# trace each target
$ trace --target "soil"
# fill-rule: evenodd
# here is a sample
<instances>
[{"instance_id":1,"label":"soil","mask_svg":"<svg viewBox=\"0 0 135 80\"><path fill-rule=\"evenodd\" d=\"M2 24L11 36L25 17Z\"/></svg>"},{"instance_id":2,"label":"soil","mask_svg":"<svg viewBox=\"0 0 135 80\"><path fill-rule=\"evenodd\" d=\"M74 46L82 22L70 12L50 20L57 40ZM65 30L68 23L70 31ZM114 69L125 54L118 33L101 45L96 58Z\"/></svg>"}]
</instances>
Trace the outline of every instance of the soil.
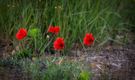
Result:
<instances>
[{"instance_id":1,"label":"soil","mask_svg":"<svg viewBox=\"0 0 135 80\"><path fill-rule=\"evenodd\" d=\"M89 51L87 52L88 54L86 58L87 65L90 65L91 70L94 75L92 78L92 80L135 80L135 46L134 44L130 44L122 47L113 47L109 49L104 49L100 51L96 52L98 51L91 51L91 52Z\"/></svg>"},{"instance_id":2,"label":"soil","mask_svg":"<svg viewBox=\"0 0 135 80\"><path fill-rule=\"evenodd\" d=\"M0 66L0 80L30 80L30 78L26 73L24 74L25 73L21 70L22 69L16 66Z\"/></svg>"},{"instance_id":3,"label":"soil","mask_svg":"<svg viewBox=\"0 0 135 80\"><path fill-rule=\"evenodd\" d=\"M4 39L0 39L0 58L5 58L10 57L11 53L13 49L13 45L11 41Z\"/></svg>"}]
</instances>

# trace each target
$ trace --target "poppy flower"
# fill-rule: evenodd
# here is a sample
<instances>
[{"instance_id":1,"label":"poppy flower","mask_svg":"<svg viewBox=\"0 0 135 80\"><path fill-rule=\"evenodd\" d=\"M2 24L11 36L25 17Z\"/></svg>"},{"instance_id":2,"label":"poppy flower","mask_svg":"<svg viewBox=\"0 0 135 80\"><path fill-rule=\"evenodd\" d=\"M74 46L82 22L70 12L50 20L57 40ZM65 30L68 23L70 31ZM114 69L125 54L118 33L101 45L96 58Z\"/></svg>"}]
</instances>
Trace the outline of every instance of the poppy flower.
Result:
<instances>
[{"instance_id":1,"label":"poppy flower","mask_svg":"<svg viewBox=\"0 0 135 80\"><path fill-rule=\"evenodd\" d=\"M94 42L94 38L92 34L93 33L87 33L84 38L83 41L84 45L89 46Z\"/></svg>"},{"instance_id":2,"label":"poppy flower","mask_svg":"<svg viewBox=\"0 0 135 80\"><path fill-rule=\"evenodd\" d=\"M54 29L54 33L57 34L59 33L60 29L60 27L59 26L55 26Z\"/></svg>"},{"instance_id":3,"label":"poppy flower","mask_svg":"<svg viewBox=\"0 0 135 80\"><path fill-rule=\"evenodd\" d=\"M27 36L27 30L24 28L20 28L16 34L16 38L19 40L21 40Z\"/></svg>"},{"instance_id":4,"label":"poppy flower","mask_svg":"<svg viewBox=\"0 0 135 80\"><path fill-rule=\"evenodd\" d=\"M58 34L60 30L60 27L58 26L49 26L48 31L49 32L54 34Z\"/></svg>"},{"instance_id":5,"label":"poppy flower","mask_svg":"<svg viewBox=\"0 0 135 80\"><path fill-rule=\"evenodd\" d=\"M60 50L64 49L65 43L64 44L64 39L62 38L58 38L54 41L53 46L55 50Z\"/></svg>"},{"instance_id":6,"label":"poppy flower","mask_svg":"<svg viewBox=\"0 0 135 80\"><path fill-rule=\"evenodd\" d=\"M53 26L49 26L48 31L48 32L53 33L54 31L54 27Z\"/></svg>"}]
</instances>

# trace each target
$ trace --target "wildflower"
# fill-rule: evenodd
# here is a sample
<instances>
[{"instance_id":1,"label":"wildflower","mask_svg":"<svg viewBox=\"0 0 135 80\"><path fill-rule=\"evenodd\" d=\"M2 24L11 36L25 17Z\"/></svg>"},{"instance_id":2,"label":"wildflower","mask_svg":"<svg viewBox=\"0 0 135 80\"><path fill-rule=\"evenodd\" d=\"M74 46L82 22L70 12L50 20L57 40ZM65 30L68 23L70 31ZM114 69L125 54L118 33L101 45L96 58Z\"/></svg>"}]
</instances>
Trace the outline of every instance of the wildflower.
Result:
<instances>
[{"instance_id":1,"label":"wildflower","mask_svg":"<svg viewBox=\"0 0 135 80\"><path fill-rule=\"evenodd\" d=\"M60 27L58 26L49 26L48 31L49 32L54 34L58 34L60 30Z\"/></svg>"},{"instance_id":2,"label":"wildflower","mask_svg":"<svg viewBox=\"0 0 135 80\"><path fill-rule=\"evenodd\" d=\"M48 32L53 33L54 31L54 27L53 26L49 26L48 31Z\"/></svg>"},{"instance_id":3,"label":"wildflower","mask_svg":"<svg viewBox=\"0 0 135 80\"><path fill-rule=\"evenodd\" d=\"M62 9L64 8L60 5L56 6L55 5L55 9L58 11L64 10Z\"/></svg>"},{"instance_id":4,"label":"wildflower","mask_svg":"<svg viewBox=\"0 0 135 80\"><path fill-rule=\"evenodd\" d=\"M46 36L49 40L50 36L49 35Z\"/></svg>"},{"instance_id":5,"label":"wildflower","mask_svg":"<svg viewBox=\"0 0 135 80\"><path fill-rule=\"evenodd\" d=\"M84 45L89 46L94 42L94 38L92 34L93 33L86 33L86 34L83 40Z\"/></svg>"},{"instance_id":6,"label":"wildflower","mask_svg":"<svg viewBox=\"0 0 135 80\"><path fill-rule=\"evenodd\" d=\"M60 50L64 49L65 43L64 44L64 39L62 38L58 38L54 41L53 46L55 50Z\"/></svg>"},{"instance_id":7,"label":"wildflower","mask_svg":"<svg viewBox=\"0 0 135 80\"><path fill-rule=\"evenodd\" d=\"M54 29L54 33L57 34L59 33L60 29L60 27L59 26L55 26Z\"/></svg>"},{"instance_id":8,"label":"wildflower","mask_svg":"<svg viewBox=\"0 0 135 80\"><path fill-rule=\"evenodd\" d=\"M27 36L27 30L24 28L20 28L18 32L16 34L16 38L19 40L21 40Z\"/></svg>"}]
</instances>

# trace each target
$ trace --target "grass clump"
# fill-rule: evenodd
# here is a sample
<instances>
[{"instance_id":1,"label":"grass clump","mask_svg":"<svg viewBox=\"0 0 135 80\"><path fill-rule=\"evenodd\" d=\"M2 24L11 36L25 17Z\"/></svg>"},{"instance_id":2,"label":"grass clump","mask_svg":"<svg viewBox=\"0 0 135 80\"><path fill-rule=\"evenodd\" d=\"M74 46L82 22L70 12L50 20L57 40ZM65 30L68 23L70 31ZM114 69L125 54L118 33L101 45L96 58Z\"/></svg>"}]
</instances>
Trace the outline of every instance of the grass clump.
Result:
<instances>
[{"instance_id":1,"label":"grass clump","mask_svg":"<svg viewBox=\"0 0 135 80\"><path fill-rule=\"evenodd\" d=\"M35 59L34 62L25 61L21 62L24 70L25 72L30 74L33 80L89 80L90 78L89 74L90 74L89 72L85 73L87 72L83 72L84 70L80 64L75 62L63 62L60 64L56 64L55 61L59 60L61 58L59 58L54 61L54 59L52 59L52 60L48 62L48 60L44 61L40 61L40 59ZM85 78L83 77L88 76Z\"/></svg>"},{"instance_id":2,"label":"grass clump","mask_svg":"<svg viewBox=\"0 0 135 80\"><path fill-rule=\"evenodd\" d=\"M0 30L7 36L8 36L12 37L13 41L15 41L14 36L18 28L23 27L28 29L37 28L41 30L42 35L40 37L44 40L41 40L41 45L47 44L45 39L49 25L57 25L61 27L61 31L59 35L57 36L63 37L65 38L66 48L66 50L70 50L74 43L82 42L82 38L84 37L85 33L90 32L94 34L95 39L95 43L101 46L111 40L114 41L119 42L117 41L116 40L116 36L120 34L122 32L126 30L124 18L122 14L123 13L119 13L124 10L123 7L127 5L124 3L129 1L116 0L112 1L108 0L104 0L102 1L98 0L92 1L94 0L90 0L82 1L84 0L78 1L70 1L66 0L64 1L58 0L54 1L46 0L36 1L28 0L30 1L25 0L21 1L14 0L13 2L11 1L7 1L1 0L1 8L0 13L1 11L0 24L2 26ZM35 43L39 43L40 39L33 42Z\"/></svg>"}]
</instances>

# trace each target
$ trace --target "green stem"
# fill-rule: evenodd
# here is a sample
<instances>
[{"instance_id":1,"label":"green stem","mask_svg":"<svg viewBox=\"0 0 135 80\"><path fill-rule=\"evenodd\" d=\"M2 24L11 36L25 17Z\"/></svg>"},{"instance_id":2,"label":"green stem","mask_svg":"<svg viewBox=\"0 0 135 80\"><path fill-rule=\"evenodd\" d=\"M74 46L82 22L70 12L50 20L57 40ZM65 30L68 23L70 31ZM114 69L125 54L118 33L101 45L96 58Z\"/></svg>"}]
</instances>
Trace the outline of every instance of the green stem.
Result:
<instances>
[{"instance_id":1,"label":"green stem","mask_svg":"<svg viewBox=\"0 0 135 80\"><path fill-rule=\"evenodd\" d=\"M35 51L37 47L36 42L36 38L34 38L34 44L35 42L34 46L35 44Z\"/></svg>"}]
</instances>

